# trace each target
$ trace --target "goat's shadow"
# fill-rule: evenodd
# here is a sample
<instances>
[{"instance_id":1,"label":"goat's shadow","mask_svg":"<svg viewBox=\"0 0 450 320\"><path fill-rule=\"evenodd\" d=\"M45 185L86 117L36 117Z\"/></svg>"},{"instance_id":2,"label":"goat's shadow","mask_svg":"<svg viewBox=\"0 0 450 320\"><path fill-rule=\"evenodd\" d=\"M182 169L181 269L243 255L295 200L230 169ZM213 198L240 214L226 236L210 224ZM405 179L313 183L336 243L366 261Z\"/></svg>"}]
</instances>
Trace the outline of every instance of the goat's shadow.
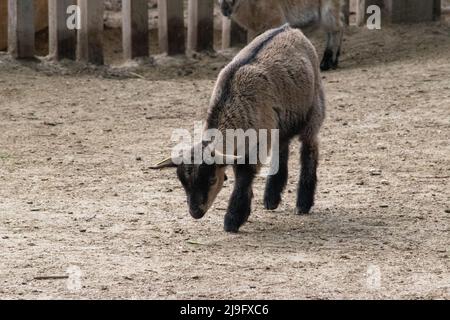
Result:
<instances>
[{"instance_id":1,"label":"goat's shadow","mask_svg":"<svg viewBox=\"0 0 450 320\"><path fill-rule=\"evenodd\" d=\"M230 235L222 237L215 242L223 247L231 247L235 248L240 246L244 247L265 248L298 248L319 249L327 246L336 247L338 244L341 249L363 246L377 245L382 241L384 232L389 227L389 223L380 223L370 219L352 219L353 213L345 211L349 209L337 208L332 212L329 210L316 209L312 213L305 215L297 215L293 213L293 209L260 212L257 216L251 216L249 222L242 226L240 232L232 236L234 241L229 241ZM275 215L269 221L260 218L262 214Z\"/></svg>"}]
</instances>

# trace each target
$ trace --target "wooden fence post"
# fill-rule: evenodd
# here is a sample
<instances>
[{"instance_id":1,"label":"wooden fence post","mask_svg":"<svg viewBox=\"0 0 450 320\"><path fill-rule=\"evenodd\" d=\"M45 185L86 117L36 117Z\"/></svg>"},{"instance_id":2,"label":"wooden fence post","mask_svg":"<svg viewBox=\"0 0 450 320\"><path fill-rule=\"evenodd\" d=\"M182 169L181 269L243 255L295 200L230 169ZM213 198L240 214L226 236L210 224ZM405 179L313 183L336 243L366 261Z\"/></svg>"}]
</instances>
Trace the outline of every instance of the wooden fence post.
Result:
<instances>
[{"instance_id":1,"label":"wooden fence post","mask_svg":"<svg viewBox=\"0 0 450 320\"><path fill-rule=\"evenodd\" d=\"M125 60L129 60L138 57L149 57L149 35L148 12L148 0L122 0L122 36L124 56Z\"/></svg>"},{"instance_id":2,"label":"wooden fence post","mask_svg":"<svg viewBox=\"0 0 450 320\"><path fill-rule=\"evenodd\" d=\"M434 21L435 8L435 4L434 0L388 0L390 4L391 12L391 23L412 23L430 21Z\"/></svg>"},{"instance_id":3,"label":"wooden fence post","mask_svg":"<svg viewBox=\"0 0 450 320\"><path fill-rule=\"evenodd\" d=\"M441 0L434 0L433 16L433 20L437 21L440 20L441 16L442 7Z\"/></svg>"},{"instance_id":4,"label":"wooden fence post","mask_svg":"<svg viewBox=\"0 0 450 320\"><path fill-rule=\"evenodd\" d=\"M348 26L350 25L350 0L345 0L344 3L343 9L344 19L345 24Z\"/></svg>"},{"instance_id":5,"label":"wooden fence post","mask_svg":"<svg viewBox=\"0 0 450 320\"><path fill-rule=\"evenodd\" d=\"M74 60L76 57L76 28L70 29L67 25L68 14L67 9L72 5L76 5L76 0L49 0L49 53L52 58L59 60L65 58Z\"/></svg>"},{"instance_id":6,"label":"wooden fence post","mask_svg":"<svg viewBox=\"0 0 450 320\"><path fill-rule=\"evenodd\" d=\"M34 57L35 49L35 38L34 15L34 9L33 0L8 0L8 52L15 58L30 58Z\"/></svg>"},{"instance_id":7,"label":"wooden fence post","mask_svg":"<svg viewBox=\"0 0 450 320\"><path fill-rule=\"evenodd\" d=\"M77 33L77 58L78 60L96 64L103 64L104 62L102 38L103 36L104 23L103 19L104 7L104 1L100 0L78 0L78 4L81 12L81 28Z\"/></svg>"},{"instance_id":8,"label":"wooden fence post","mask_svg":"<svg viewBox=\"0 0 450 320\"><path fill-rule=\"evenodd\" d=\"M185 36L184 17L183 0L158 0L159 20L159 25L158 29L160 50L167 53L168 55L185 54Z\"/></svg>"},{"instance_id":9,"label":"wooden fence post","mask_svg":"<svg viewBox=\"0 0 450 320\"><path fill-rule=\"evenodd\" d=\"M222 26L222 49L226 49L232 47L239 46L243 46L247 44L248 38L247 31L241 27L234 21L226 17L223 17Z\"/></svg>"},{"instance_id":10,"label":"wooden fence post","mask_svg":"<svg viewBox=\"0 0 450 320\"><path fill-rule=\"evenodd\" d=\"M189 0L188 17L188 50L191 51L213 50L214 40L214 1L210 0Z\"/></svg>"}]
</instances>

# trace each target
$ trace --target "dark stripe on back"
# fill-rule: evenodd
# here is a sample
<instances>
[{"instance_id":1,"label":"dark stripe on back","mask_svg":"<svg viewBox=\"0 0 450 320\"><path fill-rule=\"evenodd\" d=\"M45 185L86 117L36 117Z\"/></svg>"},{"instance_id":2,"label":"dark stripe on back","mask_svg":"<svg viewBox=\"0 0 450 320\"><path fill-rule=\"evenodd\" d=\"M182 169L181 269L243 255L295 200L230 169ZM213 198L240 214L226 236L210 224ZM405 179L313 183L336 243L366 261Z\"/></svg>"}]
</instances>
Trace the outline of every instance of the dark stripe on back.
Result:
<instances>
[{"instance_id":1,"label":"dark stripe on back","mask_svg":"<svg viewBox=\"0 0 450 320\"><path fill-rule=\"evenodd\" d=\"M234 77L237 72L240 68L253 62L257 56L265 47L269 43L278 35L285 31L289 29L289 23L282 26L274 29L268 32L269 33L263 41L256 45L248 55L232 62L228 67L229 69L226 79L224 79L225 83L220 96L215 106L213 106L211 115L208 120L208 124L212 127L217 127L217 123L220 110L216 110L225 104L229 97L231 90L231 84Z\"/></svg>"},{"instance_id":2,"label":"dark stripe on back","mask_svg":"<svg viewBox=\"0 0 450 320\"><path fill-rule=\"evenodd\" d=\"M235 61L233 65L232 70L230 73L230 77L231 79L227 79L227 81L232 79L234 75L237 71L237 70L246 65L252 62L264 47L270 42L279 34L287 30L290 24L286 24L278 28L271 30L267 37L267 38L262 41L254 48L253 49L248 56L244 57L239 60Z\"/></svg>"}]
</instances>

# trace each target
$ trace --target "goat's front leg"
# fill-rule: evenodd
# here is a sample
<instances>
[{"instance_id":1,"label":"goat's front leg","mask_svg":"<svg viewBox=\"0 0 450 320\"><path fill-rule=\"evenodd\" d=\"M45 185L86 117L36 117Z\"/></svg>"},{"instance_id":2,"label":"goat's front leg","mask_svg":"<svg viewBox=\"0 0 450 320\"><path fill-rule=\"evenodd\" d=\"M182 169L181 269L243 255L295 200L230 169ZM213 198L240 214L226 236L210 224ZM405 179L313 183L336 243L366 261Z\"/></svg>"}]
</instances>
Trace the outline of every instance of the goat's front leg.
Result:
<instances>
[{"instance_id":1,"label":"goat's front leg","mask_svg":"<svg viewBox=\"0 0 450 320\"><path fill-rule=\"evenodd\" d=\"M253 197L252 186L256 171L253 165L234 165L235 179L235 183L233 192L230 199L224 223L224 230L227 232L237 233L239 229L247 220L251 211L251 202Z\"/></svg>"}]
</instances>

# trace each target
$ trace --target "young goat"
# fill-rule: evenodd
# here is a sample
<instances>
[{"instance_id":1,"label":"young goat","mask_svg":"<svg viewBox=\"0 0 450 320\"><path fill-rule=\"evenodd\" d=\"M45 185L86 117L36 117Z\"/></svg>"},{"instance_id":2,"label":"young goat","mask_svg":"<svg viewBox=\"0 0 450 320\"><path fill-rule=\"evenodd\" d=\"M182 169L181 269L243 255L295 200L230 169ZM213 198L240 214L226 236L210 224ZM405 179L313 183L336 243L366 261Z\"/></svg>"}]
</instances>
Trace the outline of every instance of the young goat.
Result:
<instances>
[{"instance_id":1,"label":"young goat","mask_svg":"<svg viewBox=\"0 0 450 320\"><path fill-rule=\"evenodd\" d=\"M261 33L268 29L287 22L293 27L301 29L315 27L320 25L327 34L327 40L326 49L321 64L321 70L337 69L345 24L345 16L343 10L345 4L345 0L324 0L320 1L314 0L219 0L219 5L224 16L230 17L247 30L249 31L250 36Z\"/></svg>"},{"instance_id":2,"label":"young goat","mask_svg":"<svg viewBox=\"0 0 450 320\"><path fill-rule=\"evenodd\" d=\"M279 129L279 169L276 174L268 177L264 197L265 208L272 210L277 209L288 178L288 167L289 145L291 139L298 135L302 143L301 156L301 169L296 208L298 214L308 213L313 205L316 186L316 172L318 161L318 134L325 115L324 95L319 68L319 61L314 47L301 31L285 26L270 30L258 37L239 53L221 72L215 87L207 114L205 130L214 129L226 136L229 129L256 130L265 130ZM236 159L236 148L231 155L223 155L215 143L204 139L198 146L202 152L208 151L216 159L216 163L185 164L170 158L159 163L154 168L177 167L177 174L186 192L191 215L197 219L202 218L212 204L224 184L226 166L218 163L229 163ZM254 164L237 162L232 164L235 175L235 183L225 218L225 232L236 232L247 220L251 212L252 183L261 166L260 162ZM251 145L246 151L253 149ZM256 144L262 144L260 139Z\"/></svg>"}]
</instances>

